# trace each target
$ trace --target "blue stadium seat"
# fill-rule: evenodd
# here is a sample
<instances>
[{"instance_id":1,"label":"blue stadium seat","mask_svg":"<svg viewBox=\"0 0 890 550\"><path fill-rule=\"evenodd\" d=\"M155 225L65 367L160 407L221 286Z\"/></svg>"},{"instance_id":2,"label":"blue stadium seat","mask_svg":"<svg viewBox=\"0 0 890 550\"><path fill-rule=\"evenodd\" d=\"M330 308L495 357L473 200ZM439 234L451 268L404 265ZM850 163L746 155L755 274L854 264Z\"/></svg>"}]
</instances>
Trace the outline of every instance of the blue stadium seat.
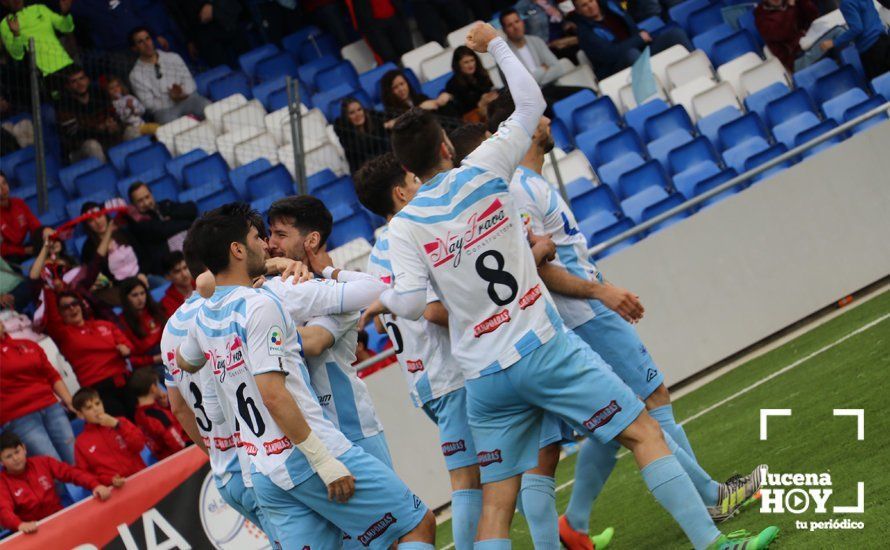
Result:
<instances>
[{"instance_id":1,"label":"blue stadium seat","mask_svg":"<svg viewBox=\"0 0 890 550\"><path fill-rule=\"evenodd\" d=\"M694 194L696 197L705 193L729 181L737 176L736 170L730 168L723 171L697 183L694 189ZM698 208L701 209L714 204L730 196L739 192L742 186L735 186L699 203Z\"/></svg>"},{"instance_id":2,"label":"blue stadium seat","mask_svg":"<svg viewBox=\"0 0 890 550\"><path fill-rule=\"evenodd\" d=\"M188 188L201 186L212 182L219 183L223 182L228 183L228 175L229 169L227 164L219 153L213 153L194 162L184 167L182 173L183 186Z\"/></svg>"},{"instance_id":3,"label":"blue stadium seat","mask_svg":"<svg viewBox=\"0 0 890 550\"><path fill-rule=\"evenodd\" d=\"M74 182L75 178L81 174L96 169L104 163L93 157L89 157L61 169L59 173L59 178L62 185L71 197L78 195Z\"/></svg>"},{"instance_id":4,"label":"blue stadium seat","mask_svg":"<svg viewBox=\"0 0 890 550\"><path fill-rule=\"evenodd\" d=\"M686 197L694 197L696 185L721 172L721 170L715 163L702 163L696 167L686 171L673 177L673 186Z\"/></svg>"},{"instance_id":5,"label":"blue stadium seat","mask_svg":"<svg viewBox=\"0 0 890 550\"><path fill-rule=\"evenodd\" d=\"M647 146L650 158L659 161L665 167L669 166L668 162L669 152L693 140L693 137L689 132L681 130L675 130L664 136L649 143Z\"/></svg>"},{"instance_id":6,"label":"blue stadium seat","mask_svg":"<svg viewBox=\"0 0 890 550\"><path fill-rule=\"evenodd\" d=\"M578 222L578 229L585 237L590 247L591 245L592 237L598 232L608 228L618 222L620 218L611 212L605 211L599 211L586 218ZM621 217L624 217L622 212Z\"/></svg>"},{"instance_id":7,"label":"blue stadium seat","mask_svg":"<svg viewBox=\"0 0 890 550\"><path fill-rule=\"evenodd\" d=\"M148 185L156 201L167 200L178 200L179 191L179 187L174 177L170 175L162 168L154 168L145 172L124 178L118 181L116 185L119 195L127 199L129 187L134 183L138 181Z\"/></svg>"},{"instance_id":8,"label":"blue stadium seat","mask_svg":"<svg viewBox=\"0 0 890 550\"><path fill-rule=\"evenodd\" d=\"M575 141L578 145L578 149L584 153L591 165L595 164L597 159L596 150L601 142L611 136L618 133L620 129L615 123L604 123L584 132L580 133L575 137Z\"/></svg>"},{"instance_id":9,"label":"blue stadium seat","mask_svg":"<svg viewBox=\"0 0 890 550\"><path fill-rule=\"evenodd\" d=\"M290 55L285 52L281 52L269 57L262 59L256 63L254 70L254 77L256 81L263 82L286 76L297 78L298 74L298 68L296 63Z\"/></svg>"},{"instance_id":10,"label":"blue stadium seat","mask_svg":"<svg viewBox=\"0 0 890 550\"><path fill-rule=\"evenodd\" d=\"M672 209L682 205L687 199L679 193L674 193L655 203L646 206L641 213L640 218L640 222L644 222L649 220ZM691 215L690 209L686 209L656 224L649 228L649 234L652 234L677 223Z\"/></svg>"},{"instance_id":11,"label":"blue stadium seat","mask_svg":"<svg viewBox=\"0 0 890 550\"><path fill-rule=\"evenodd\" d=\"M628 111L625 115L625 121L628 127L633 128L640 136L645 135L645 123L649 118L669 109L670 107L663 99L654 99L636 107Z\"/></svg>"},{"instance_id":12,"label":"blue stadium seat","mask_svg":"<svg viewBox=\"0 0 890 550\"><path fill-rule=\"evenodd\" d=\"M762 50L764 43L762 36L757 28L754 16L754 11L752 8L739 17L737 21L739 28L747 30L755 39L760 50Z\"/></svg>"},{"instance_id":13,"label":"blue stadium seat","mask_svg":"<svg viewBox=\"0 0 890 550\"><path fill-rule=\"evenodd\" d=\"M151 136L142 136L135 139L123 142L108 149L107 154L109 160L116 170L122 174L127 173L127 167L126 160L127 156L134 152L145 148L151 146L153 142Z\"/></svg>"},{"instance_id":14,"label":"blue stadium seat","mask_svg":"<svg viewBox=\"0 0 890 550\"><path fill-rule=\"evenodd\" d=\"M239 65L242 71L251 78L255 77L255 68L259 61L276 55L280 51L276 45L272 44L266 44L240 55L238 59Z\"/></svg>"},{"instance_id":15,"label":"blue stadium seat","mask_svg":"<svg viewBox=\"0 0 890 550\"><path fill-rule=\"evenodd\" d=\"M720 150L737 146L750 139L758 138L768 142L770 138L769 133L759 116L755 113L751 112L737 118L720 127L718 131L718 141L721 145Z\"/></svg>"},{"instance_id":16,"label":"blue stadium seat","mask_svg":"<svg viewBox=\"0 0 890 550\"><path fill-rule=\"evenodd\" d=\"M885 103L883 97L872 97L866 101L852 107L845 112L844 117L844 122L847 122L855 118L881 106ZM858 133L884 121L888 119L888 113L884 112L858 124L850 131L851 135Z\"/></svg>"},{"instance_id":17,"label":"blue stadium seat","mask_svg":"<svg viewBox=\"0 0 890 550\"><path fill-rule=\"evenodd\" d=\"M848 65L854 68L859 76L859 78L864 80L866 76L862 62L858 52L854 44L849 44L841 50L839 56L841 60L841 65Z\"/></svg>"},{"instance_id":18,"label":"blue stadium seat","mask_svg":"<svg viewBox=\"0 0 890 550\"><path fill-rule=\"evenodd\" d=\"M294 182L290 174L283 165L277 164L266 170L250 176L247 178L246 183L247 192L250 200L257 200L267 196L281 193L285 195L293 195L296 191Z\"/></svg>"},{"instance_id":19,"label":"blue stadium seat","mask_svg":"<svg viewBox=\"0 0 890 550\"><path fill-rule=\"evenodd\" d=\"M823 103L840 95L847 91L864 87L864 83L859 74L851 65L846 65L838 69L817 79L810 92L815 101L819 104Z\"/></svg>"},{"instance_id":20,"label":"blue stadium seat","mask_svg":"<svg viewBox=\"0 0 890 550\"><path fill-rule=\"evenodd\" d=\"M171 157L169 152L165 146L159 143L155 143L147 147L135 151L129 154L126 158L126 166L129 174L135 174L160 166L164 166Z\"/></svg>"},{"instance_id":21,"label":"blue stadium seat","mask_svg":"<svg viewBox=\"0 0 890 550\"><path fill-rule=\"evenodd\" d=\"M11 176L17 180L19 185L26 186L36 185L37 181L37 165L36 158L27 159L17 164L15 168L15 173ZM45 158L45 164L48 186L54 186L58 184L60 171L59 160L54 156L48 154Z\"/></svg>"},{"instance_id":22,"label":"blue stadium seat","mask_svg":"<svg viewBox=\"0 0 890 550\"><path fill-rule=\"evenodd\" d=\"M611 98L607 96L603 96L594 101L580 106L572 112L572 126L577 133L593 128L602 123L610 122L621 126L621 117Z\"/></svg>"},{"instance_id":23,"label":"blue stadium seat","mask_svg":"<svg viewBox=\"0 0 890 550\"><path fill-rule=\"evenodd\" d=\"M857 88L853 88L836 96L822 103L822 110L825 116L839 124L843 122L844 118L844 113L850 108L868 100L868 95L861 89Z\"/></svg>"},{"instance_id":24,"label":"blue stadium seat","mask_svg":"<svg viewBox=\"0 0 890 550\"><path fill-rule=\"evenodd\" d=\"M141 451L140 455L146 465L146 466L150 466L158 462L157 458L153 454L147 446Z\"/></svg>"},{"instance_id":25,"label":"blue stadium seat","mask_svg":"<svg viewBox=\"0 0 890 550\"><path fill-rule=\"evenodd\" d=\"M779 124L796 116L806 112L817 114L818 112L810 97L803 88L796 88L796 89L770 102L766 107L766 120L772 128Z\"/></svg>"},{"instance_id":26,"label":"blue stadium seat","mask_svg":"<svg viewBox=\"0 0 890 550\"><path fill-rule=\"evenodd\" d=\"M214 209L229 203L240 201L241 197L230 187L226 187L197 200L197 205L199 213L203 213Z\"/></svg>"},{"instance_id":27,"label":"blue stadium seat","mask_svg":"<svg viewBox=\"0 0 890 550\"><path fill-rule=\"evenodd\" d=\"M198 202L211 196L218 192L222 189L219 185L212 183L194 187L179 192L178 200L181 202Z\"/></svg>"},{"instance_id":28,"label":"blue stadium seat","mask_svg":"<svg viewBox=\"0 0 890 550\"><path fill-rule=\"evenodd\" d=\"M335 219L331 234L328 240L330 250L358 238L364 238L370 242L373 242L373 227L368 217L364 212L359 210L354 212L346 217L339 219Z\"/></svg>"},{"instance_id":29,"label":"blue stadium seat","mask_svg":"<svg viewBox=\"0 0 890 550\"><path fill-rule=\"evenodd\" d=\"M725 144L720 143L719 138L719 131L720 127L742 116L742 113L735 107L727 106L704 117L698 120L697 125L700 134L708 138L719 151L725 148Z\"/></svg>"},{"instance_id":30,"label":"blue stadium seat","mask_svg":"<svg viewBox=\"0 0 890 550\"><path fill-rule=\"evenodd\" d=\"M824 121L801 132L795 137L794 147L804 144L832 130L839 125L830 119ZM812 156L841 142L845 139L844 133L834 136L807 150L802 153L802 158L806 158Z\"/></svg>"},{"instance_id":31,"label":"blue stadium seat","mask_svg":"<svg viewBox=\"0 0 890 550\"><path fill-rule=\"evenodd\" d=\"M631 153L622 156L597 168L597 173L602 183L609 186L617 195L618 183L620 177L625 173L641 165L645 162L641 155Z\"/></svg>"},{"instance_id":32,"label":"blue stadium seat","mask_svg":"<svg viewBox=\"0 0 890 550\"><path fill-rule=\"evenodd\" d=\"M43 226L53 227L65 221L63 212L56 209L51 209L43 214L37 216ZM27 274L28 270L23 268L23 272ZM37 215L37 211L32 209L32 210Z\"/></svg>"},{"instance_id":33,"label":"blue stadium seat","mask_svg":"<svg viewBox=\"0 0 890 550\"><path fill-rule=\"evenodd\" d=\"M625 128L599 142L595 150L595 158L594 167L599 167L607 163L629 154L635 154L641 157L645 157L647 153L645 148L634 130L629 128Z\"/></svg>"},{"instance_id":34,"label":"blue stadium seat","mask_svg":"<svg viewBox=\"0 0 890 550\"><path fill-rule=\"evenodd\" d=\"M720 39L713 44L711 55L711 60L716 68L748 52L753 52L759 55L758 46L755 40L747 30L740 30L727 37Z\"/></svg>"},{"instance_id":35,"label":"blue stadium seat","mask_svg":"<svg viewBox=\"0 0 890 550\"><path fill-rule=\"evenodd\" d=\"M342 84L327 91L316 94L312 98L313 104L323 112L327 120L331 121L336 120L340 113L340 104L343 99L347 97L352 97L359 101L366 109L370 109L372 106L371 100L362 89L354 89L348 84Z\"/></svg>"},{"instance_id":36,"label":"blue stadium seat","mask_svg":"<svg viewBox=\"0 0 890 550\"><path fill-rule=\"evenodd\" d=\"M325 34L311 36L301 44L298 53L298 59L301 64L306 63L323 56L328 55L332 55L339 56L340 48L336 41L332 36Z\"/></svg>"},{"instance_id":37,"label":"blue stadium seat","mask_svg":"<svg viewBox=\"0 0 890 550\"><path fill-rule=\"evenodd\" d=\"M336 174L328 168L310 175L307 179L307 187L309 192L312 193L316 190L336 180L337 178Z\"/></svg>"},{"instance_id":38,"label":"blue stadium seat","mask_svg":"<svg viewBox=\"0 0 890 550\"><path fill-rule=\"evenodd\" d=\"M588 190L570 199L571 208L577 219L583 219L588 218L600 212L607 212L618 218L622 217L623 213L617 198L610 188L605 185L599 185Z\"/></svg>"},{"instance_id":39,"label":"blue stadium seat","mask_svg":"<svg viewBox=\"0 0 890 550\"><path fill-rule=\"evenodd\" d=\"M626 215L638 225L642 220L642 214L645 209L671 196L664 188L653 186L644 189L640 192L622 201L621 205Z\"/></svg>"},{"instance_id":40,"label":"blue stadium seat","mask_svg":"<svg viewBox=\"0 0 890 550\"><path fill-rule=\"evenodd\" d=\"M346 82L356 88L360 87L358 75L355 69L349 61L342 61L335 65L321 70L317 72L314 78L314 84L316 89L321 90L327 89Z\"/></svg>"},{"instance_id":41,"label":"blue stadium seat","mask_svg":"<svg viewBox=\"0 0 890 550\"><path fill-rule=\"evenodd\" d=\"M870 85L873 91L883 97L885 101L890 101L890 72L888 72L871 80Z\"/></svg>"},{"instance_id":42,"label":"blue stadium seat","mask_svg":"<svg viewBox=\"0 0 890 550\"><path fill-rule=\"evenodd\" d=\"M644 124L644 136L646 141L649 142L662 137L677 130L687 131L690 135L694 133L694 127L685 108L680 105L676 105L647 119Z\"/></svg>"},{"instance_id":43,"label":"blue stadium seat","mask_svg":"<svg viewBox=\"0 0 890 550\"><path fill-rule=\"evenodd\" d=\"M399 69L394 63L389 62L359 75L359 79L361 87L372 100L375 104L381 100L380 89L380 80L388 71Z\"/></svg>"},{"instance_id":44,"label":"blue stadium seat","mask_svg":"<svg viewBox=\"0 0 890 550\"><path fill-rule=\"evenodd\" d=\"M239 72L234 72L215 80L209 84L209 99L214 102L238 93L244 95L247 99L251 99L252 95L249 78L243 73Z\"/></svg>"},{"instance_id":45,"label":"blue stadium seat","mask_svg":"<svg viewBox=\"0 0 890 550\"><path fill-rule=\"evenodd\" d=\"M76 503L91 497L92 495L92 491L71 483L65 483L65 487L69 497L71 499L72 503Z\"/></svg>"},{"instance_id":46,"label":"blue stadium seat","mask_svg":"<svg viewBox=\"0 0 890 550\"><path fill-rule=\"evenodd\" d=\"M70 422L73 434L75 437L81 434L85 426L85 422L84 419L80 418L73 418Z\"/></svg>"},{"instance_id":47,"label":"blue stadium seat","mask_svg":"<svg viewBox=\"0 0 890 550\"><path fill-rule=\"evenodd\" d=\"M286 196L285 194L274 193L259 199L251 202L251 207L261 213L265 219L265 217L271 205L277 200Z\"/></svg>"},{"instance_id":48,"label":"blue stadium seat","mask_svg":"<svg viewBox=\"0 0 890 550\"><path fill-rule=\"evenodd\" d=\"M585 89L554 103L553 107L553 111L556 118L562 121L570 134L575 135L581 133L584 129L576 129L573 120L573 114L576 109L582 106L597 100L596 94L591 90Z\"/></svg>"},{"instance_id":49,"label":"blue stadium seat","mask_svg":"<svg viewBox=\"0 0 890 550\"><path fill-rule=\"evenodd\" d=\"M691 36L695 36L705 32L717 26L725 24L722 14L722 6L719 2L702 7L689 14L687 21L687 27Z\"/></svg>"},{"instance_id":50,"label":"blue stadium seat","mask_svg":"<svg viewBox=\"0 0 890 550\"><path fill-rule=\"evenodd\" d=\"M633 228L635 225L632 219L625 217L610 226L604 228L592 235L588 241L589 246L594 246L619 235ZM594 257L595 260L600 260L623 249L631 246L642 237L637 235L607 249Z\"/></svg>"},{"instance_id":51,"label":"blue stadium seat","mask_svg":"<svg viewBox=\"0 0 890 550\"><path fill-rule=\"evenodd\" d=\"M209 97L209 87L210 83L232 73L232 69L226 65L221 65L198 74L195 76L196 88L199 94L205 97Z\"/></svg>"},{"instance_id":52,"label":"blue stadium seat","mask_svg":"<svg viewBox=\"0 0 890 550\"><path fill-rule=\"evenodd\" d=\"M657 31L665 26L664 22L660 17L656 16L652 16L636 24L641 30L645 30L651 35Z\"/></svg>"},{"instance_id":53,"label":"blue stadium seat","mask_svg":"<svg viewBox=\"0 0 890 550\"><path fill-rule=\"evenodd\" d=\"M835 71L838 67L837 63L829 57L824 57L811 65L794 73L793 78L793 82L796 87L800 87L811 90L816 81L821 77Z\"/></svg>"},{"instance_id":54,"label":"blue stadium seat","mask_svg":"<svg viewBox=\"0 0 890 550\"><path fill-rule=\"evenodd\" d=\"M60 186L47 188L47 207L49 211L63 212L66 205L69 199L64 189ZM21 196L34 214L39 214L39 204L36 185L31 187L27 196Z\"/></svg>"},{"instance_id":55,"label":"blue stadium seat","mask_svg":"<svg viewBox=\"0 0 890 550\"><path fill-rule=\"evenodd\" d=\"M70 199L69 200L66 205L66 209L69 219L73 219L81 215L81 206L86 202L94 202L102 204L108 199L111 198L108 193L100 193L97 194Z\"/></svg>"},{"instance_id":56,"label":"blue stadium seat","mask_svg":"<svg viewBox=\"0 0 890 550\"><path fill-rule=\"evenodd\" d=\"M579 177L565 184L565 190L567 199L571 202L576 198L590 191L595 188L594 182L584 177ZM577 217L583 217L582 215Z\"/></svg>"},{"instance_id":57,"label":"blue stadium seat","mask_svg":"<svg viewBox=\"0 0 890 550\"><path fill-rule=\"evenodd\" d=\"M161 285L150 290L150 293L152 297L156 302L160 303L170 286L169 282Z\"/></svg>"},{"instance_id":58,"label":"blue stadium seat","mask_svg":"<svg viewBox=\"0 0 890 550\"><path fill-rule=\"evenodd\" d=\"M750 112L755 112L764 120L766 120L766 107L772 101L789 93L789 88L783 83L776 82L746 97L744 101L746 109Z\"/></svg>"},{"instance_id":59,"label":"blue stadium seat","mask_svg":"<svg viewBox=\"0 0 890 550\"><path fill-rule=\"evenodd\" d=\"M300 80L315 90L314 85L316 74L331 67L338 65L341 61L335 56L331 55L321 57L310 62L299 66L298 73Z\"/></svg>"},{"instance_id":60,"label":"blue stadium seat","mask_svg":"<svg viewBox=\"0 0 890 550\"><path fill-rule=\"evenodd\" d=\"M688 0L672 6L668 9L669 18L679 24L683 29L688 31L688 19L693 12L706 7L710 4L709 0Z\"/></svg>"},{"instance_id":61,"label":"blue stadium seat","mask_svg":"<svg viewBox=\"0 0 890 550\"><path fill-rule=\"evenodd\" d=\"M247 182L248 178L271 168L273 166L267 158L259 158L251 162L236 168L230 171L228 176L234 190L245 200L250 200L251 194L248 190Z\"/></svg>"},{"instance_id":62,"label":"blue stadium seat","mask_svg":"<svg viewBox=\"0 0 890 550\"><path fill-rule=\"evenodd\" d=\"M769 143L765 140L761 138L752 138L723 152L723 156L726 166L735 170L740 174L745 172L745 162L754 155L769 148Z\"/></svg>"},{"instance_id":63,"label":"blue stadium seat","mask_svg":"<svg viewBox=\"0 0 890 550\"><path fill-rule=\"evenodd\" d=\"M718 41L731 36L736 30L724 23L710 29L705 32L695 36L692 39L693 44L696 48L702 50L709 58L712 58L714 44Z\"/></svg>"},{"instance_id":64,"label":"blue stadium seat","mask_svg":"<svg viewBox=\"0 0 890 550\"><path fill-rule=\"evenodd\" d=\"M448 82L452 77L452 73L447 73L430 81L426 82L421 85L421 89L424 94L432 98L436 97L446 90L445 89Z\"/></svg>"},{"instance_id":65,"label":"blue stadium seat","mask_svg":"<svg viewBox=\"0 0 890 550\"><path fill-rule=\"evenodd\" d=\"M116 191L116 183L118 179L118 174L110 164L103 164L90 171L85 172L77 176L73 182L79 196L84 196L103 193L113 196Z\"/></svg>"},{"instance_id":66,"label":"blue stadium seat","mask_svg":"<svg viewBox=\"0 0 890 550\"><path fill-rule=\"evenodd\" d=\"M167 161L165 165L166 171L176 179L178 183L183 183L183 169L190 164L208 156L206 152L200 148L196 148L186 153L173 158Z\"/></svg>"},{"instance_id":67,"label":"blue stadium seat","mask_svg":"<svg viewBox=\"0 0 890 550\"><path fill-rule=\"evenodd\" d=\"M309 25L298 30L282 38L282 45L283 49L289 52L297 59L298 57L300 46L311 36L321 35L322 31L313 25Z\"/></svg>"},{"instance_id":68,"label":"blue stadium seat","mask_svg":"<svg viewBox=\"0 0 890 550\"><path fill-rule=\"evenodd\" d=\"M671 175L680 174L688 170L693 169L698 165L706 163L720 164L719 158L710 142L706 138L699 136L688 143L670 152L668 157Z\"/></svg>"},{"instance_id":69,"label":"blue stadium seat","mask_svg":"<svg viewBox=\"0 0 890 550\"><path fill-rule=\"evenodd\" d=\"M554 118L551 122L550 128L551 134L554 140L555 146L567 152L573 150L575 147L573 138L571 134L565 126L562 121Z\"/></svg>"},{"instance_id":70,"label":"blue stadium seat","mask_svg":"<svg viewBox=\"0 0 890 550\"><path fill-rule=\"evenodd\" d=\"M312 194L320 199L331 210L340 206L345 206L351 208L359 202L355 191L355 187L352 179L348 176L343 176L321 188L316 189Z\"/></svg>"},{"instance_id":71,"label":"blue stadium seat","mask_svg":"<svg viewBox=\"0 0 890 550\"><path fill-rule=\"evenodd\" d=\"M667 192L671 187L670 179L661 164L656 161L649 161L621 175L618 181L618 190L617 195L622 201L639 194L651 187L655 187ZM630 214L624 209L626 213Z\"/></svg>"},{"instance_id":72,"label":"blue stadium seat","mask_svg":"<svg viewBox=\"0 0 890 550\"><path fill-rule=\"evenodd\" d=\"M13 179L17 165L25 161L35 159L35 146L31 145L0 157L0 166L4 172L11 180L10 185L14 187L18 182Z\"/></svg>"},{"instance_id":73,"label":"blue stadium seat","mask_svg":"<svg viewBox=\"0 0 890 550\"><path fill-rule=\"evenodd\" d=\"M820 124L819 118L814 113L804 113L778 125L773 128L773 133L778 143L782 143L789 149L793 148L796 141L797 136L801 133Z\"/></svg>"},{"instance_id":74,"label":"blue stadium seat","mask_svg":"<svg viewBox=\"0 0 890 550\"><path fill-rule=\"evenodd\" d=\"M776 144L765 150L757 153L746 160L745 165L745 170L751 170L789 151L784 144ZM758 175L751 179L751 184L758 182L793 165L795 160L790 159L782 162Z\"/></svg>"}]
</instances>

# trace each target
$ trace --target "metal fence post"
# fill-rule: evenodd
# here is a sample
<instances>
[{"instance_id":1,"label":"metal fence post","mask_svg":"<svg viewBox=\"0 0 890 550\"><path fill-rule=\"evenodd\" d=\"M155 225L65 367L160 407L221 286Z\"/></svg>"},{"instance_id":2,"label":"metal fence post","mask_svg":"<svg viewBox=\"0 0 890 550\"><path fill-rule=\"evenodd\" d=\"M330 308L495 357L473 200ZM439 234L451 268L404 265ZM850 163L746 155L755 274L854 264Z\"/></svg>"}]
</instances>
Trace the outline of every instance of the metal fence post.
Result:
<instances>
[{"instance_id":1,"label":"metal fence post","mask_svg":"<svg viewBox=\"0 0 890 550\"><path fill-rule=\"evenodd\" d=\"M48 204L45 146L43 136L40 95L40 78L36 61L36 51L35 40L33 36L29 40L29 66L31 95L32 119L34 130L34 136L38 205L39 214L47 212Z\"/></svg>"},{"instance_id":2,"label":"metal fence post","mask_svg":"<svg viewBox=\"0 0 890 550\"><path fill-rule=\"evenodd\" d=\"M294 164L298 190L300 194L305 194L308 192L307 187L307 177L304 159L305 159L303 139L302 117L300 93L298 82L289 76L286 79L289 113L293 146Z\"/></svg>"},{"instance_id":3,"label":"metal fence post","mask_svg":"<svg viewBox=\"0 0 890 550\"><path fill-rule=\"evenodd\" d=\"M561 196L567 205L569 201L565 186L559 168L554 150L552 150L548 153L549 155L549 159L553 167L557 182L556 182Z\"/></svg>"}]
</instances>

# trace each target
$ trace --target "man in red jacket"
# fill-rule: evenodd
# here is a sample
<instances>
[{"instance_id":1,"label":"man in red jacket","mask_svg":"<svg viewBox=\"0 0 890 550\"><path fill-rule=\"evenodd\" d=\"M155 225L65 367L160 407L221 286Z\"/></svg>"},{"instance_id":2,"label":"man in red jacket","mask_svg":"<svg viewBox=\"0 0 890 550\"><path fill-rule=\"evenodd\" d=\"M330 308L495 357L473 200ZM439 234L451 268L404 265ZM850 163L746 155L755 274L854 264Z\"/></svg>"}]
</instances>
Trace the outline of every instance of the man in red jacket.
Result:
<instances>
[{"instance_id":1,"label":"man in red jacket","mask_svg":"<svg viewBox=\"0 0 890 550\"><path fill-rule=\"evenodd\" d=\"M24 260L35 255L38 251L33 244L25 244L30 234L41 228L42 224L34 215L28 205L20 198L10 197L10 188L5 174L0 170L0 235L3 239L0 243L0 255L5 259L16 262ZM52 233L54 229L46 227L43 231L43 238Z\"/></svg>"},{"instance_id":2,"label":"man in red jacket","mask_svg":"<svg viewBox=\"0 0 890 550\"><path fill-rule=\"evenodd\" d=\"M80 418L84 419L85 425L83 432L76 437L75 450L77 467L96 476L101 483L119 488L125 483L125 478L145 468L145 464L140 454L146 444L146 439L141 430L124 417L114 417L106 413L100 395L91 388L82 388L75 393L72 400L73 406Z\"/></svg>"},{"instance_id":3,"label":"man in red jacket","mask_svg":"<svg viewBox=\"0 0 890 550\"><path fill-rule=\"evenodd\" d=\"M5 470L0 474L0 526L28 534L36 532L38 521L62 509L55 487L54 482L59 481L76 484L92 491L94 496L104 502L110 497L111 489L103 485L93 475L49 457L41 456L27 458L26 448L17 435L10 431L5 431L0 437L0 462Z\"/></svg>"},{"instance_id":4,"label":"man in red jacket","mask_svg":"<svg viewBox=\"0 0 890 550\"><path fill-rule=\"evenodd\" d=\"M813 21L819 17L819 11L813 0L763 0L754 10L755 23L758 30L770 50L783 64L792 73L795 69L795 60L802 52L799 41L806 33Z\"/></svg>"},{"instance_id":5,"label":"man in red jacket","mask_svg":"<svg viewBox=\"0 0 890 550\"><path fill-rule=\"evenodd\" d=\"M158 383L158 376L151 367L144 367L135 371L130 381L130 387L137 398L137 406L134 418L135 422L146 435L148 446L157 459L161 460L184 448L188 437L168 406L164 406L160 403L165 396Z\"/></svg>"}]
</instances>

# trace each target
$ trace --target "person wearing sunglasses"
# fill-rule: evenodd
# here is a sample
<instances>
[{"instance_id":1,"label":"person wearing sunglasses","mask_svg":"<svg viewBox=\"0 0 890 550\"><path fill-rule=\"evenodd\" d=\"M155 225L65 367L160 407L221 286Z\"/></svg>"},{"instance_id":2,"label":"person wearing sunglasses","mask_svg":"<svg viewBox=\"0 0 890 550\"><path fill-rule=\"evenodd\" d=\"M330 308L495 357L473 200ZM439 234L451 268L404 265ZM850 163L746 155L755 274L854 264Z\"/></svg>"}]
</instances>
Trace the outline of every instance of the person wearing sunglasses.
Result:
<instances>
[{"instance_id":1,"label":"person wearing sunglasses","mask_svg":"<svg viewBox=\"0 0 890 550\"><path fill-rule=\"evenodd\" d=\"M133 91L158 123L164 124L182 116L190 115L203 118L204 108L211 102L196 92L196 84L187 66L178 54L156 49L153 36L147 28L139 27L130 32L130 44L135 53L139 56L129 76Z\"/></svg>"}]
</instances>

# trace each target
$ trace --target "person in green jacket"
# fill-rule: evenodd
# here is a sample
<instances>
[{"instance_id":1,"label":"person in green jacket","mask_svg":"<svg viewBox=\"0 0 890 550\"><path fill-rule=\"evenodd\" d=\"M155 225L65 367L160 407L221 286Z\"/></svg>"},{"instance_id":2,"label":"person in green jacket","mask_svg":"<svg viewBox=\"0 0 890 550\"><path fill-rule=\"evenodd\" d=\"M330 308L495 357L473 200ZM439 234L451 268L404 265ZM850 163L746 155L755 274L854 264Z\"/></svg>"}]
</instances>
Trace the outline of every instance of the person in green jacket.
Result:
<instances>
[{"instance_id":1,"label":"person in green jacket","mask_svg":"<svg viewBox=\"0 0 890 550\"><path fill-rule=\"evenodd\" d=\"M59 0L59 13L54 12L44 5L38 4L24 6L24 0L2 0L2 4L11 13L0 22L0 38L13 59L20 61L24 59L31 36L35 39L35 47L37 51L37 65L44 76L49 76L72 64L73 61L57 37L56 33L71 33L74 29L74 21L69 12L73 0Z\"/></svg>"}]
</instances>

